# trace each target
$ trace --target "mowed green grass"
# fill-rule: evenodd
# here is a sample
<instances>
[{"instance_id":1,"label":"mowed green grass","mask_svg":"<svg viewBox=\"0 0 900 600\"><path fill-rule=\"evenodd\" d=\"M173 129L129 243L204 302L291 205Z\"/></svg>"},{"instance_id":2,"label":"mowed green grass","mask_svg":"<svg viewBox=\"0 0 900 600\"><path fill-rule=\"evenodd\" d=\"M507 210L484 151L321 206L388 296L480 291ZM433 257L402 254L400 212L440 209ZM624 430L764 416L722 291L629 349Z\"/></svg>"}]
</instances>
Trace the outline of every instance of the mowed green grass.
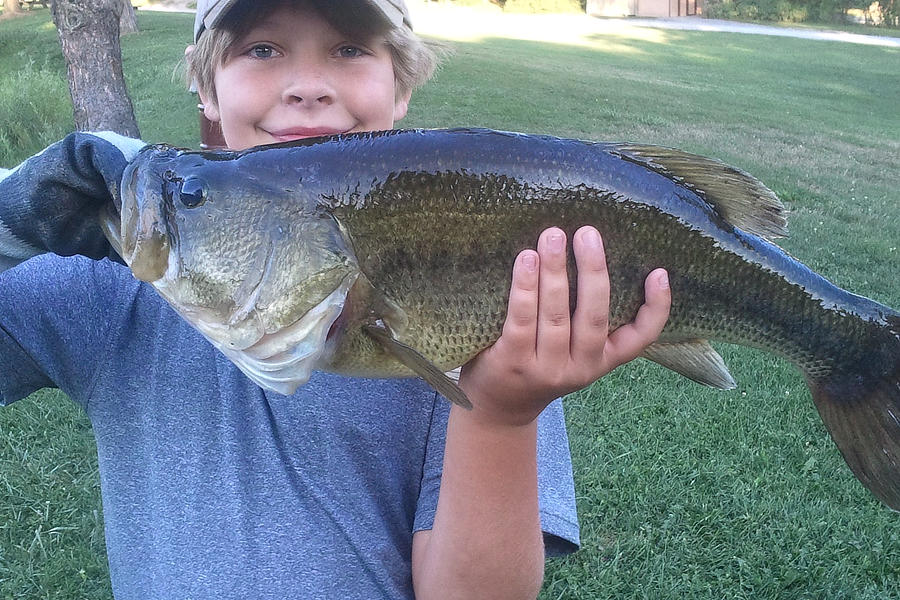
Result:
<instances>
[{"instance_id":1,"label":"mowed green grass","mask_svg":"<svg viewBox=\"0 0 900 600\"><path fill-rule=\"evenodd\" d=\"M900 597L900 517L882 506L853 478L819 420L801 375L785 362L760 352L725 346L721 351L740 386L733 392L709 391L651 364L637 361L566 400L582 530L582 550L550 563L542 599L638 598L813 598L879 599ZM900 220L900 53L897 49L734 34L659 31L639 34L625 28L621 33L555 43L496 38L454 42L456 52L434 82L416 94L405 126L480 126L602 140L628 140L673 146L722 159L753 173L778 193L789 207L791 235L781 246L843 287L899 308ZM60 392L45 391L0 412L0 598L109 598L96 461L89 423ZM71 130L64 69L46 11L0 24L0 165L9 166ZM129 86L144 139L194 146L198 138L194 102L173 72L190 32L190 15L141 14L142 33L123 40Z\"/></svg>"}]
</instances>

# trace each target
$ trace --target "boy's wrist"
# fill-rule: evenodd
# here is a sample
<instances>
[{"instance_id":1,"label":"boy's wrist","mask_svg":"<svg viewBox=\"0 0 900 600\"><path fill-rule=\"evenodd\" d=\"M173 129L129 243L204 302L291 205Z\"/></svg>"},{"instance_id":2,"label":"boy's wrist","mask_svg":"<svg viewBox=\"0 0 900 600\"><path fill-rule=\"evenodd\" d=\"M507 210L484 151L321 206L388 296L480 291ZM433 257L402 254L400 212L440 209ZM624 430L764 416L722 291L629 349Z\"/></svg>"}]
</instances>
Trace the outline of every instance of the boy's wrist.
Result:
<instances>
[{"instance_id":1,"label":"boy's wrist","mask_svg":"<svg viewBox=\"0 0 900 600\"><path fill-rule=\"evenodd\" d=\"M456 406L452 407L464 414L466 419L481 427L508 430L515 430L529 427L536 424L538 416L543 409L534 407L532 402L528 402L525 398L497 397L478 389L477 386L468 385L462 380L459 384L473 405L473 409L467 410Z\"/></svg>"},{"instance_id":2,"label":"boy's wrist","mask_svg":"<svg viewBox=\"0 0 900 600\"><path fill-rule=\"evenodd\" d=\"M501 411L491 411L487 409L476 407L470 410L455 406L452 408L462 413L461 417L473 425L482 429L500 432L516 432L525 431L536 427L537 415L531 416L523 416L516 414L511 414Z\"/></svg>"},{"instance_id":3,"label":"boy's wrist","mask_svg":"<svg viewBox=\"0 0 900 600\"><path fill-rule=\"evenodd\" d=\"M522 377L503 364L495 361L491 363L484 360L485 356L480 356L465 365L461 370L458 384L472 404L471 417L485 424L500 427L522 427L534 423L543 410L561 394L530 377Z\"/></svg>"}]
</instances>

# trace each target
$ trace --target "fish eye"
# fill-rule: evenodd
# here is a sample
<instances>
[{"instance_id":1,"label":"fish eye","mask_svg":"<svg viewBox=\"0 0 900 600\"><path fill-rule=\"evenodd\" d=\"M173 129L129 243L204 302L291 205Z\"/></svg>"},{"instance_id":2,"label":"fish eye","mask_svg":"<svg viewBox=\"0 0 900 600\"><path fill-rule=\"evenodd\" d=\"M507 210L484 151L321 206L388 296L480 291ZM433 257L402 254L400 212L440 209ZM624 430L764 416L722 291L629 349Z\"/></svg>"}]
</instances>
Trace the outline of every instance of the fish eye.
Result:
<instances>
[{"instance_id":1,"label":"fish eye","mask_svg":"<svg viewBox=\"0 0 900 600\"><path fill-rule=\"evenodd\" d=\"M195 208L205 203L208 195L208 189L204 181L195 177L188 177L181 183L181 187L179 191L179 198L182 204L188 208Z\"/></svg>"}]
</instances>

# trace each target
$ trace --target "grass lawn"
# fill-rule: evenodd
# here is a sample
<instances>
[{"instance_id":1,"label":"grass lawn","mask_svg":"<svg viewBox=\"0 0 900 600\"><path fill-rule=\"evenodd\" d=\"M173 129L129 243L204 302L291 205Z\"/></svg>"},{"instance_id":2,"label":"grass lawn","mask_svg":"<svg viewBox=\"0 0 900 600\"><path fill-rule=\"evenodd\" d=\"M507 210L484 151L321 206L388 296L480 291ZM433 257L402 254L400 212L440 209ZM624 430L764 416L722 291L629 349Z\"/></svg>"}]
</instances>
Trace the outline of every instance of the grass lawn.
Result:
<instances>
[{"instance_id":1,"label":"grass lawn","mask_svg":"<svg viewBox=\"0 0 900 600\"><path fill-rule=\"evenodd\" d=\"M527 41L491 35L454 39L455 54L434 82L416 94L404 126L480 126L600 140L628 140L672 146L719 158L753 173L778 193L789 207L792 236L781 245L840 286L900 308L900 252L900 49L748 35L625 28L618 32L564 35L556 41ZM818 418L800 374L780 359L742 348L721 348L740 389L726 393L706 390L654 365L637 361L566 400L584 546L575 555L550 562L542 598L867 599L900 598L900 517L879 504L851 475ZM60 392L45 390L0 412L0 600L26 598L109 599L96 462L89 422ZM10 166L72 129L64 68L47 10L0 23L0 165ZM140 14L141 33L123 39L126 75L144 139L186 145L197 143L195 101L172 74L191 30L192 15Z\"/></svg>"}]
</instances>

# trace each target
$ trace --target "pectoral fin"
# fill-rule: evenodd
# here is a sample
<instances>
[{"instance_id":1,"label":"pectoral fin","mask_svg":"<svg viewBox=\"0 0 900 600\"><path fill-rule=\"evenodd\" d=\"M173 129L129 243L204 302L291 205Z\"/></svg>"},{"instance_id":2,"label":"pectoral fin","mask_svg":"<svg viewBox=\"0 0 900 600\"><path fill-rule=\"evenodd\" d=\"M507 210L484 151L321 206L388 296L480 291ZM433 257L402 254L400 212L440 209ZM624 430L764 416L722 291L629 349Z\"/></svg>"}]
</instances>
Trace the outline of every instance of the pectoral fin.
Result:
<instances>
[{"instance_id":1,"label":"pectoral fin","mask_svg":"<svg viewBox=\"0 0 900 600\"><path fill-rule=\"evenodd\" d=\"M706 340L697 339L680 342L657 342L647 347L641 355L698 383L723 390L734 389L736 384L720 356Z\"/></svg>"},{"instance_id":2,"label":"pectoral fin","mask_svg":"<svg viewBox=\"0 0 900 600\"><path fill-rule=\"evenodd\" d=\"M381 344L387 352L418 375L442 395L452 402L468 409L472 409L472 404L456 383L435 365L417 351L395 339L387 327L381 324L364 326L364 331Z\"/></svg>"}]
</instances>

